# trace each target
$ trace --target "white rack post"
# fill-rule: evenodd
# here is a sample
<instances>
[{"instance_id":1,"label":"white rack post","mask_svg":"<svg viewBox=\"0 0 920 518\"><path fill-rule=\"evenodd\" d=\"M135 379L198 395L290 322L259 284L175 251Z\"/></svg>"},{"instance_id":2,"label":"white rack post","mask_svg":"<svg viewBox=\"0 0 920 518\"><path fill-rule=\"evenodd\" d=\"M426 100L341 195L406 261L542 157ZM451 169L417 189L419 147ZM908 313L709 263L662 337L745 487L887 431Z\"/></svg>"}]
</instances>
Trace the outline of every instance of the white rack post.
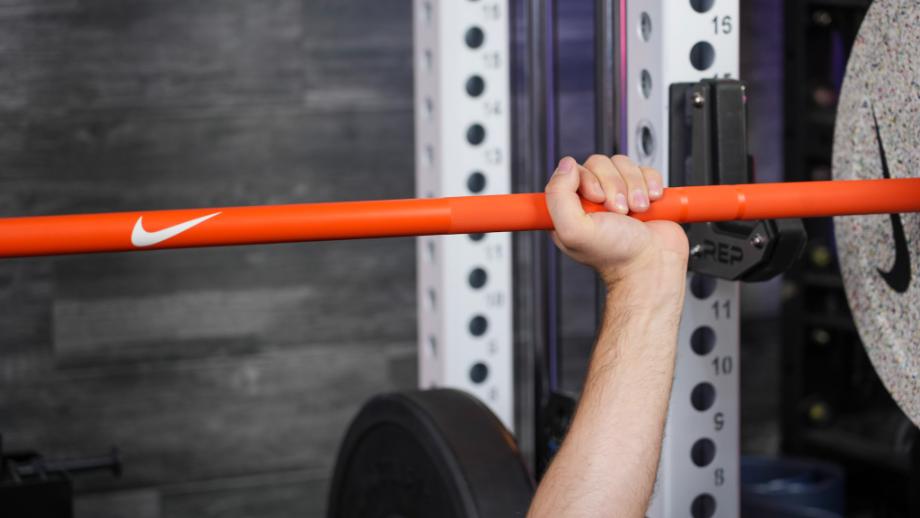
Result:
<instances>
[{"instance_id":1,"label":"white rack post","mask_svg":"<svg viewBox=\"0 0 920 518\"><path fill-rule=\"evenodd\" d=\"M509 27L507 0L458 1L414 0L416 195L423 197L510 193L510 118ZM509 234L499 234L426 237L417 240L419 383L422 388L451 387L466 390L482 399L510 430L513 424L511 241Z\"/></svg>"},{"instance_id":2,"label":"white rack post","mask_svg":"<svg viewBox=\"0 0 920 518\"><path fill-rule=\"evenodd\" d=\"M716 281L710 290L690 290L691 284L704 289L705 284L691 274L688 278L687 298L680 328L676 370L655 494L648 514L648 518L664 518L676 516L736 518L740 514L739 427L739 283ZM698 81L705 78L738 77L739 45L739 0L627 0L626 18L627 68L627 152L642 163L657 168L668 178L669 86L675 83Z\"/></svg>"}]
</instances>

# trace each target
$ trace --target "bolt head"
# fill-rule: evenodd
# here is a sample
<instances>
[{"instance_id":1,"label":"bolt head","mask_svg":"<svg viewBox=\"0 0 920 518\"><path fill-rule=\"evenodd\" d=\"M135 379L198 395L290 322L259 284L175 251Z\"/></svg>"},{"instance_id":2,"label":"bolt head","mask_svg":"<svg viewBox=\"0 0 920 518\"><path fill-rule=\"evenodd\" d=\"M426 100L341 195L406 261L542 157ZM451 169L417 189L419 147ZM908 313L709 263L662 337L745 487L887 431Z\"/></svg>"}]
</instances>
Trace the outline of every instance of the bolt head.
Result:
<instances>
[{"instance_id":1,"label":"bolt head","mask_svg":"<svg viewBox=\"0 0 920 518\"><path fill-rule=\"evenodd\" d=\"M702 107L705 102L705 98L701 92L694 92L692 96L692 101L694 106L698 108Z\"/></svg>"}]
</instances>

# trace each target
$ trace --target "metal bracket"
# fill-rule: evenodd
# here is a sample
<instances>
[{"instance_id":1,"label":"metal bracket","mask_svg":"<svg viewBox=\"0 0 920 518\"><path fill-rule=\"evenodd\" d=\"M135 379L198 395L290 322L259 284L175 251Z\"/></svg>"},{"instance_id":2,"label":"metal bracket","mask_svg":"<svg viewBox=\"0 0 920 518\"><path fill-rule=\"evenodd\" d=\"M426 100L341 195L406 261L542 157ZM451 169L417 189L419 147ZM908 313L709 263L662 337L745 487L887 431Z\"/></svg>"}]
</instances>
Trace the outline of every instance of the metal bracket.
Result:
<instances>
[{"instance_id":1,"label":"metal bracket","mask_svg":"<svg viewBox=\"0 0 920 518\"><path fill-rule=\"evenodd\" d=\"M753 180L753 163L747 150L746 87L741 81L707 79L697 83L677 83L671 86L669 94L671 104L669 172L671 185L710 185L748 183ZM689 267L692 271L724 279L752 282L767 280L787 270L802 253L807 237L802 220L762 221L689 224L687 230L691 248Z\"/></svg>"}]
</instances>

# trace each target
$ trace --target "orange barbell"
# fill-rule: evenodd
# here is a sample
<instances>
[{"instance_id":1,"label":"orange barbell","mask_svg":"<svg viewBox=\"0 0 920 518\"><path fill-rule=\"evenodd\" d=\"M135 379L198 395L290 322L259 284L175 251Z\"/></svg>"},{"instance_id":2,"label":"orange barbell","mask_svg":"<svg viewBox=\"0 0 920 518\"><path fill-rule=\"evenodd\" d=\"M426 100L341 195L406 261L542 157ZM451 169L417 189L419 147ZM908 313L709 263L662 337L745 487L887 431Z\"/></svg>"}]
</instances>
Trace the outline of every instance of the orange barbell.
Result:
<instances>
[{"instance_id":1,"label":"orange barbell","mask_svg":"<svg viewBox=\"0 0 920 518\"><path fill-rule=\"evenodd\" d=\"M440 198L237 207L0 218L0 257L29 256L328 240L423 235L476 233L553 229L543 194L511 194ZM668 188L647 212L631 215L641 220L669 220L682 223L920 212L920 179L891 179L725 185ZM604 211L602 206L583 200L586 212Z\"/></svg>"}]
</instances>

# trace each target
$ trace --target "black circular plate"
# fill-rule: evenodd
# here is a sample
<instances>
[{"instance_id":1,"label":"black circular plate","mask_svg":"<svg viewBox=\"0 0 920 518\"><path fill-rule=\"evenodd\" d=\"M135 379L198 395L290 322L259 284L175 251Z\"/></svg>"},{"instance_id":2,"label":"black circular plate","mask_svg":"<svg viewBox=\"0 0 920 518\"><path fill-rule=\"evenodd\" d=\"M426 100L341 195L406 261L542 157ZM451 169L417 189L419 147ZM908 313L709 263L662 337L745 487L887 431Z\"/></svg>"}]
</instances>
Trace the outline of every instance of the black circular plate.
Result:
<instances>
[{"instance_id":1,"label":"black circular plate","mask_svg":"<svg viewBox=\"0 0 920 518\"><path fill-rule=\"evenodd\" d=\"M330 490L328 513L329 518L459 518L524 517L533 494L533 483L526 469L513 437L488 408L472 396L457 390L440 389L380 395L368 401L353 421L340 448Z\"/></svg>"}]
</instances>

